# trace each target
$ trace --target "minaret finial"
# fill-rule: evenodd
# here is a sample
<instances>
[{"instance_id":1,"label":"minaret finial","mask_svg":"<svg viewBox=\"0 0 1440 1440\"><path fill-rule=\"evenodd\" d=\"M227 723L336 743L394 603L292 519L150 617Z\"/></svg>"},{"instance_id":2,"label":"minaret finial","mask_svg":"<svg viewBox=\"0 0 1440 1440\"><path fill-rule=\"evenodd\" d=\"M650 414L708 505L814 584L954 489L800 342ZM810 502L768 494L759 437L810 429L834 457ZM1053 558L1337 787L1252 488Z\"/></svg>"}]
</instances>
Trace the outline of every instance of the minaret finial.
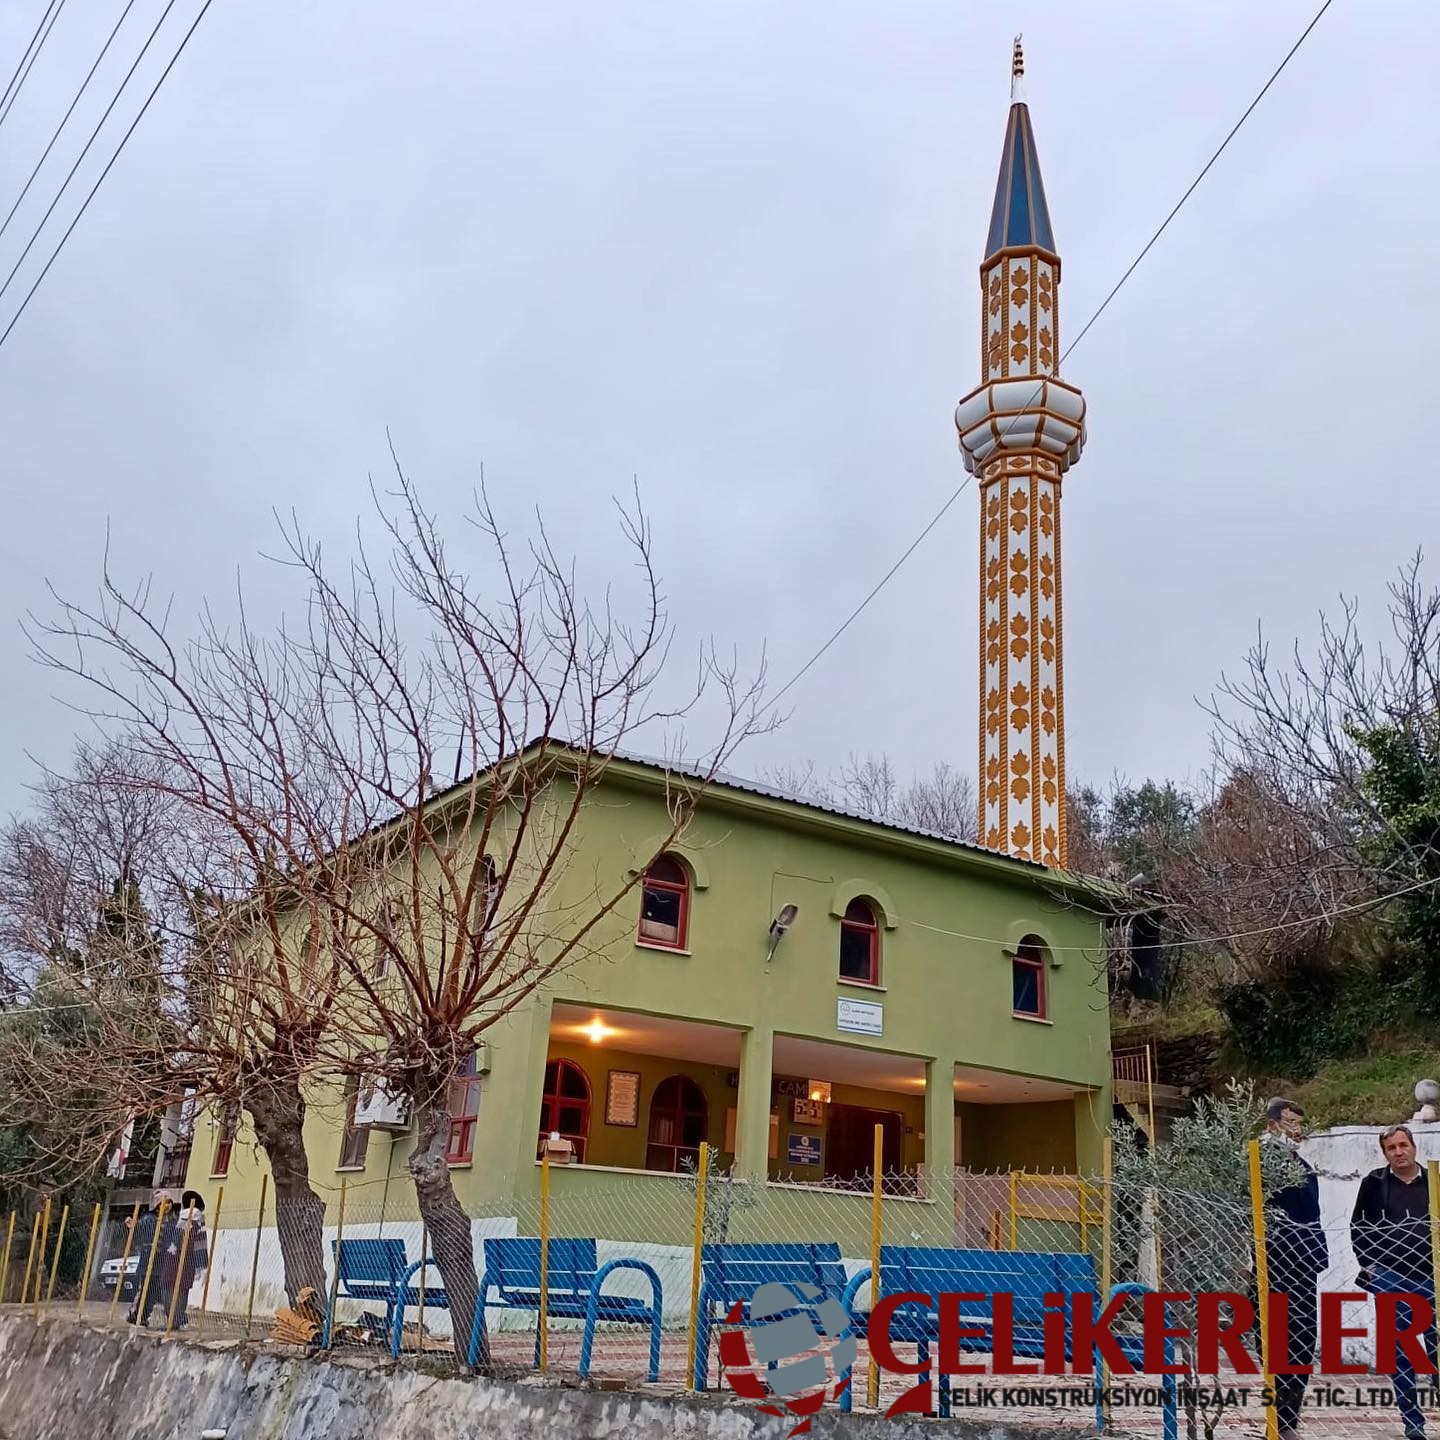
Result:
<instances>
[{"instance_id":1,"label":"minaret finial","mask_svg":"<svg viewBox=\"0 0 1440 1440\"><path fill-rule=\"evenodd\" d=\"M1023 84L1024 70L1024 60L1022 42L1022 36L1017 34L1014 40L1012 60L1012 72L1011 95L1012 103L1023 102L1025 97Z\"/></svg>"}]
</instances>

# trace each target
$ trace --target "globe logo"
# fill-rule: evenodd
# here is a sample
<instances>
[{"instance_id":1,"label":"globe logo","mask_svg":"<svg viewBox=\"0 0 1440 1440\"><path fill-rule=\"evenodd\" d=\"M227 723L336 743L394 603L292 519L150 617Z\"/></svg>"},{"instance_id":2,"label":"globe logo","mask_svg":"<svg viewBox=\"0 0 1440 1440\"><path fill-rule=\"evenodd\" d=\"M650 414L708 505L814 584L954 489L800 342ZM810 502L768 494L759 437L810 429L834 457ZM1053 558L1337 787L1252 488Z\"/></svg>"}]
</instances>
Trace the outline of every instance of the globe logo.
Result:
<instances>
[{"instance_id":1,"label":"globe logo","mask_svg":"<svg viewBox=\"0 0 1440 1440\"><path fill-rule=\"evenodd\" d=\"M726 1317L730 1328L721 1333L719 1352L724 1380L739 1397L758 1402L763 1413L794 1418L798 1422L789 1433L792 1438L810 1431L811 1419L829 1399L838 1399L850 1383L850 1371L856 1360L857 1344L847 1312L838 1300L812 1285L767 1283L756 1289L750 1303L748 1328L744 1322L743 1306L737 1302ZM757 1366L766 1366L764 1376L754 1373Z\"/></svg>"}]
</instances>

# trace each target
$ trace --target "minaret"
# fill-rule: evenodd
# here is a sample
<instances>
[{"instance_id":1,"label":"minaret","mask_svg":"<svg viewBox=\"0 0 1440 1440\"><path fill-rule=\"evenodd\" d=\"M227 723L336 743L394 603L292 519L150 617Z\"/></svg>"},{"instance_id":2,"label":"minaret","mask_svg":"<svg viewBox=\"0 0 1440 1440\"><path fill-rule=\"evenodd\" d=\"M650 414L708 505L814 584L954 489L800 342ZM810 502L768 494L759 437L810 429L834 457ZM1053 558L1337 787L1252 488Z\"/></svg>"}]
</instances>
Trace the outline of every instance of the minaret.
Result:
<instances>
[{"instance_id":1,"label":"minaret","mask_svg":"<svg viewBox=\"0 0 1440 1440\"><path fill-rule=\"evenodd\" d=\"M979 833L982 844L1026 860L1064 867L1066 842L1060 507L1062 475L1079 458L1085 437L1085 403L1079 390L1059 381L1058 293L1060 273L1023 85L1023 53L1017 36L1013 54L1011 104L985 255L981 265L981 384L959 403L955 418L966 469L976 475L980 490L980 710Z\"/></svg>"}]
</instances>

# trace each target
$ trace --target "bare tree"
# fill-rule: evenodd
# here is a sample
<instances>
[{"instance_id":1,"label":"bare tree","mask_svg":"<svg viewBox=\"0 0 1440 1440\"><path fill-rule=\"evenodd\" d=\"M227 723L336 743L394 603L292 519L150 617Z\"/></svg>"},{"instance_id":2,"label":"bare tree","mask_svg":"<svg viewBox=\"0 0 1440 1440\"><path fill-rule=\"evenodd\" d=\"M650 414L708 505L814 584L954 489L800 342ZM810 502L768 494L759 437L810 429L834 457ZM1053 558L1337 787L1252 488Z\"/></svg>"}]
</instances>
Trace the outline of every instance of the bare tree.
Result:
<instances>
[{"instance_id":1,"label":"bare tree","mask_svg":"<svg viewBox=\"0 0 1440 1440\"><path fill-rule=\"evenodd\" d=\"M779 789L802 800L851 810L879 822L920 830L969 844L978 842L976 794L972 778L942 760L935 762L928 774L918 774L902 785L888 756L867 754L863 759L853 753L839 770L828 776L818 773L814 765L771 768L764 777Z\"/></svg>"},{"instance_id":2,"label":"bare tree","mask_svg":"<svg viewBox=\"0 0 1440 1440\"><path fill-rule=\"evenodd\" d=\"M1248 654L1241 675L1224 679L1211 706L1220 758L1230 770L1258 775L1271 795L1315 834L1315 844L1343 854L1351 865L1368 873L1377 894L1387 894L1436 875L1436 847L1407 827L1386 789L1376 784L1377 742L1392 746L1397 762L1428 778L1440 773L1440 589L1422 581L1423 558L1417 553L1389 587L1389 640L1365 637L1356 601L1342 599L1338 619L1321 615L1319 641L1311 655L1296 642L1287 664L1277 664L1262 634Z\"/></svg>"},{"instance_id":3,"label":"bare tree","mask_svg":"<svg viewBox=\"0 0 1440 1440\"><path fill-rule=\"evenodd\" d=\"M293 1206L307 1220L302 1075L359 1075L413 1101L417 1137L408 1164L462 1344L475 1316L478 1289L469 1221L455 1195L447 1160L449 1084L481 1034L559 971L604 947L604 924L640 876L576 866L584 822L614 755L636 730L673 732L703 694L719 695L714 743L671 773L668 831L657 854L683 829L703 788L741 739L761 726L758 688L707 652L681 697L666 703L661 682L671 643L642 514L622 510L621 525L639 576L633 624L578 599L573 571L555 556L542 528L521 561L482 495L472 517L484 554L452 561L444 536L397 465L397 490L376 502L388 536L388 572L376 569L364 547L338 576L294 522L284 527L285 562L304 577L305 626L261 638L244 622L231 634L206 615L198 642L177 650L147 592L124 593L107 577L98 609L62 603L59 618L36 629L41 657L100 690L103 718L125 723L174 778L169 792L229 831L236 870L213 935L201 951L210 1031L234 1035L265 1022L266 1046L234 1084ZM105 668L119 660L126 684Z\"/></svg>"},{"instance_id":4,"label":"bare tree","mask_svg":"<svg viewBox=\"0 0 1440 1440\"><path fill-rule=\"evenodd\" d=\"M275 1181L277 1225L291 1300L308 1285L325 1294L322 1238L324 1204L310 1185L302 1131L306 1108L302 1085L318 1057L342 971L315 931L294 930L295 897L272 860L280 815L253 793L222 807L198 748L184 752L177 731L160 728L118 733L104 745L80 747L70 773L46 771L35 789L35 810L0 833L0 927L10 966L37 1015L67 1011L72 1024L15 1026L5 1035L15 1072L16 1109L34 1117L54 1110L56 1096L82 1097L89 1108L82 1124L76 1099L67 1125L31 1126L30 1134L51 1137L51 1149L36 1149L51 1176L93 1172L129 1123L154 1116L185 1098L248 1114ZM154 718L175 716L153 671L130 713L132 720L148 697Z\"/></svg>"}]
</instances>

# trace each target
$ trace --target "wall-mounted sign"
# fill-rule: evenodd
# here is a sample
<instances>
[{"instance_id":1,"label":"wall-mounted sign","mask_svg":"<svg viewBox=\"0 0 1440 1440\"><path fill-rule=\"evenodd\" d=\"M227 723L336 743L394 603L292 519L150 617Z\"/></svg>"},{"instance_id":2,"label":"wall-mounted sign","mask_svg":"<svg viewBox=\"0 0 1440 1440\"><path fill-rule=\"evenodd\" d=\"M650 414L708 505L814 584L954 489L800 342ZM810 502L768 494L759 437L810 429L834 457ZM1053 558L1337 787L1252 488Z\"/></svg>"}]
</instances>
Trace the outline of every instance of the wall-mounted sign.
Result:
<instances>
[{"instance_id":1,"label":"wall-mounted sign","mask_svg":"<svg viewBox=\"0 0 1440 1440\"><path fill-rule=\"evenodd\" d=\"M883 1005L879 1002L842 998L838 998L836 1028L843 1032L877 1036L883 1034Z\"/></svg>"},{"instance_id":2,"label":"wall-mounted sign","mask_svg":"<svg viewBox=\"0 0 1440 1440\"><path fill-rule=\"evenodd\" d=\"M816 1125L822 1124L823 1119L823 1105L819 1102L795 1096L793 1100L793 1119L795 1124Z\"/></svg>"},{"instance_id":3,"label":"wall-mounted sign","mask_svg":"<svg viewBox=\"0 0 1440 1440\"><path fill-rule=\"evenodd\" d=\"M821 1165L822 1153L820 1137L793 1133L787 1136L787 1159L789 1164L816 1166Z\"/></svg>"},{"instance_id":4,"label":"wall-mounted sign","mask_svg":"<svg viewBox=\"0 0 1440 1440\"><path fill-rule=\"evenodd\" d=\"M607 1125L622 1127L636 1127L638 1123L638 1105L641 1076L639 1072L609 1070L606 1097L605 1121Z\"/></svg>"},{"instance_id":5,"label":"wall-mounted sign","mask_svg":"<svg viewBox=\"0 0 1440 1440\"><path fill-rule=\"evenodd\" d=\"M792 1096L809 1097L809 1081L803 1078L777 1075L772 1078L772 1095L781 1096Z\"/></svg>"}]
</instances>

